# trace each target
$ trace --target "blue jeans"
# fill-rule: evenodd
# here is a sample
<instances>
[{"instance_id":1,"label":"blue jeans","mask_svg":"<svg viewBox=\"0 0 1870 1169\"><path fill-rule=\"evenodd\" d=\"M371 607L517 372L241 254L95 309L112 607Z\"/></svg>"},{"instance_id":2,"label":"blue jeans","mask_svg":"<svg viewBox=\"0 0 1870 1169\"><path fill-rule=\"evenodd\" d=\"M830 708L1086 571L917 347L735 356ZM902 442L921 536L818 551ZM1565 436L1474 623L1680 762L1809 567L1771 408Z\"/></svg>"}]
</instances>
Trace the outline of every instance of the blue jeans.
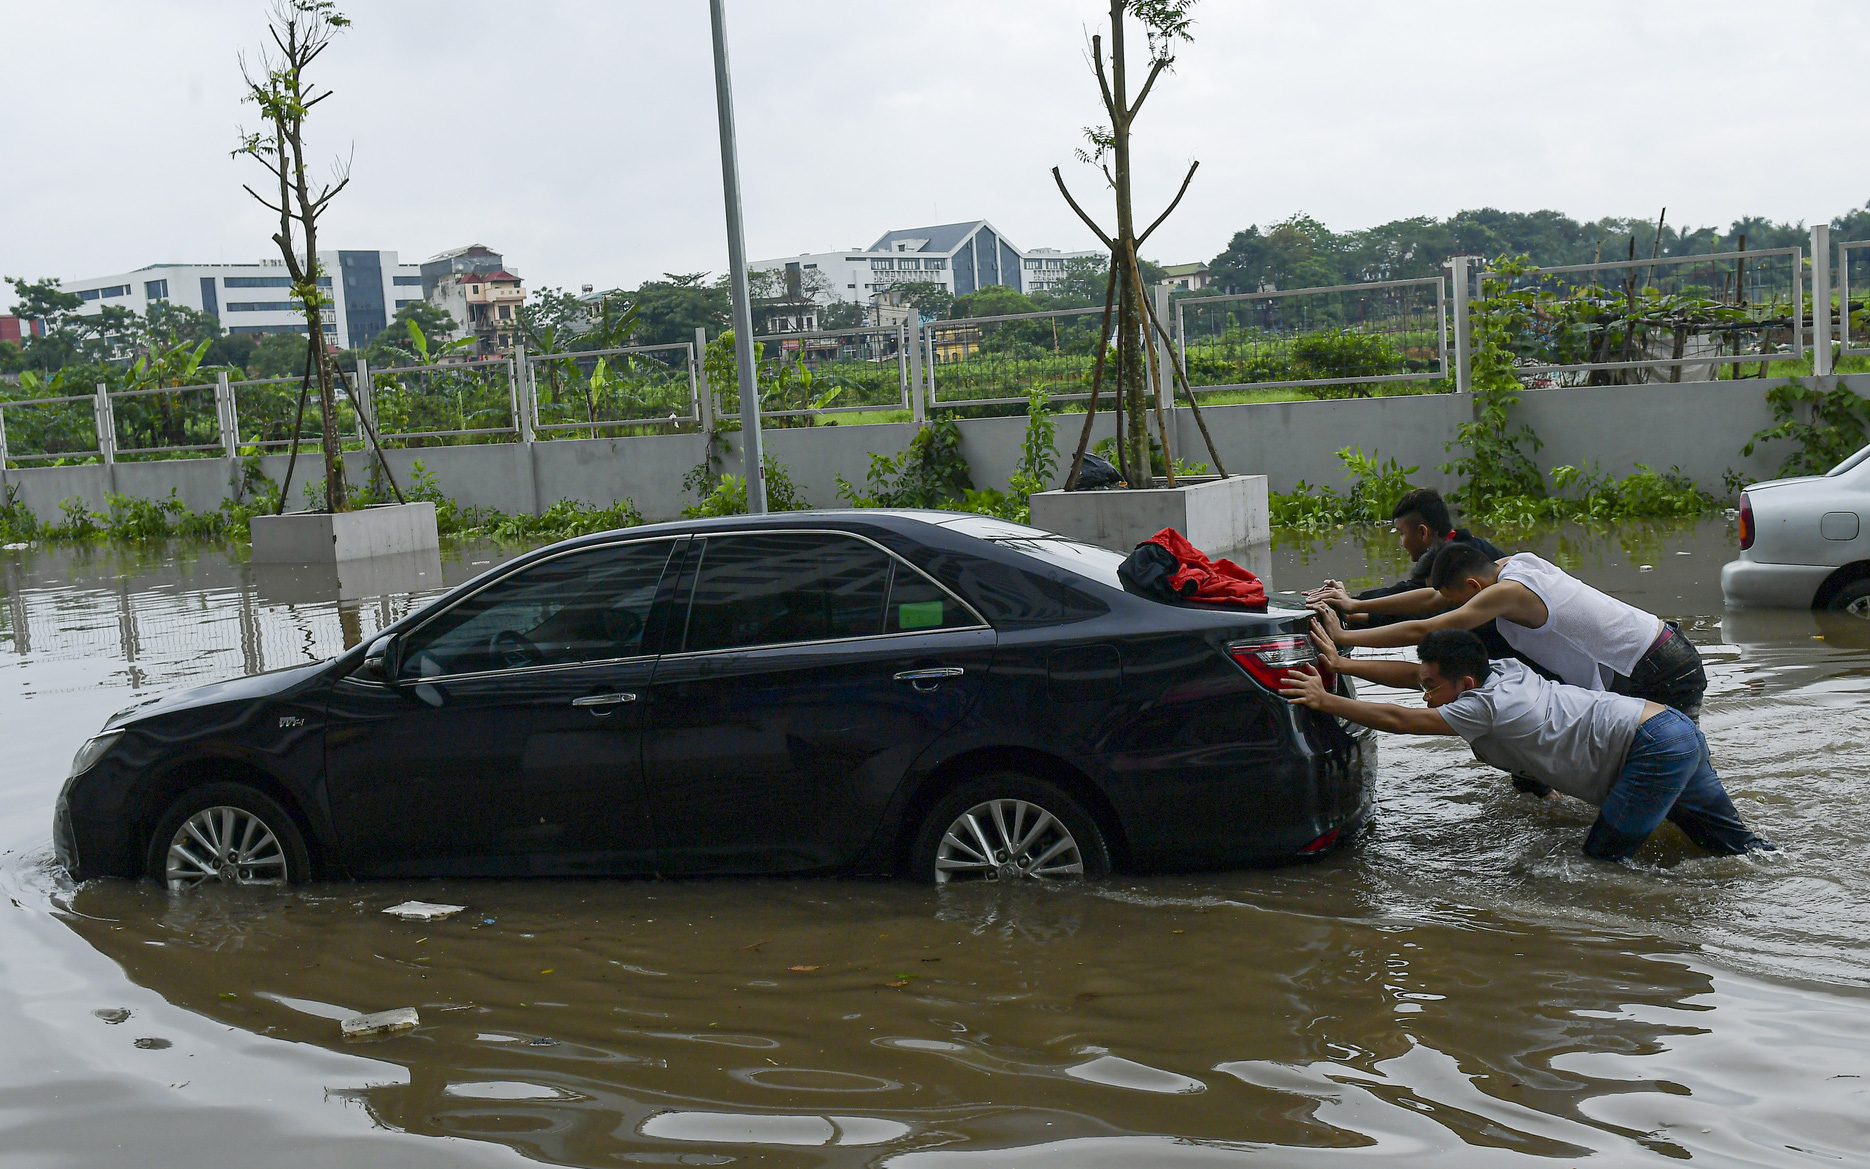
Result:
<instances>
[{"instance_id":1,"label":"blue jeans","mask_svg":"<svg viewBox=\"0 0 1870 1169\"><path fill-rule=\"evenodd\" d=\"M1665 818L1676 824L1695 844L1716 855L1732 855L1777 847L1752 833L1742 821L1711 764L1705 738L1697 726L1677 709L1666 709L1639 726L1620 775L1611 788L1584 845L1585 854L1597 859L1622 860L1630 856Z\"/></svg>"}]
</instances>

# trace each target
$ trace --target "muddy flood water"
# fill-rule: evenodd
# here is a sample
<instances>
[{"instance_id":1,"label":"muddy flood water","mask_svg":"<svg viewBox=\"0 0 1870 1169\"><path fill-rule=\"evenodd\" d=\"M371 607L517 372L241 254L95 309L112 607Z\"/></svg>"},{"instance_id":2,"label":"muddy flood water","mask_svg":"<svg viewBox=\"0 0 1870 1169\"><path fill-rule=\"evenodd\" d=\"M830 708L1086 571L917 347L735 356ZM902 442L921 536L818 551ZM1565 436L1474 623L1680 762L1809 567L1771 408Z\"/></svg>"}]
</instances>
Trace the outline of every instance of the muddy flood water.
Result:
<instances>
[{"instance_id":1,"label":"muddy flood water","mask_svg":"<svg viewBox=\"0 0 1870 1169\"><path fill-rule=\"evenodd\" d=\"M1519 795L1454 740L1382 740L1374 825L1351 846L1308 866L1175 877L1117 877L1080 887L936 890L886 881L457 881L324 884L273 894L234 890L174 897L150 885L101 880L75 888L50 859L51 806L77 745L134 696L329 656L504 553L472 544L359 581L259 572L219 546L0 552L0 1164L41 1166L484 1165L1036 1166L1455 1165L1870 1165L1870 624L1722 610L1717 574L1734 541L1719 519L1672 528L1550 529L1513 541L1644 607L1682 620L1709 663L1706 727L1716 763L1744 816L1785 851L1762 859L1706 858L1666 824L1629 866L1594 865L1578 853L1590 810ZM1258 564L1284 589L1331 576L1370 583L1403 567L1384 532L1285 541ZM406 1005L422 1014L417 1030L371 1042L340 1039L339 1019ZM405 923L380 911L412 897L470 907L444 923Z\"/></svg>"}]
</instances>

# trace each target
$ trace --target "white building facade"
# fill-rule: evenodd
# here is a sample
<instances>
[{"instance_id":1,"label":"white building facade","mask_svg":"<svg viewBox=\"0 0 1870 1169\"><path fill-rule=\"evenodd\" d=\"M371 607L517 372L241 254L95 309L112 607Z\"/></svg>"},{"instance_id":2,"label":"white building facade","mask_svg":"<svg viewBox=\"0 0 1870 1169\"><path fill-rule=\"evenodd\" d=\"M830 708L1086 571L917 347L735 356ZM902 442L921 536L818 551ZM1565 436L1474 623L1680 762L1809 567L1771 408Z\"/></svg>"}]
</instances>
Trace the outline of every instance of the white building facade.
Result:
<instances>
[{"instance_id":1,"label":"white building facade","mask_svg":"<svg viewBox=\"0 0 1870 1169\"><path fill-rule=\"evenodd\" d=\"M1103 255L1097 252L1063 252L1053 249L1021 250L986 220L889 231L867 247L751 262L753 270L798 270L806 288L816 284L822 298L869 304L879 295L904 284L933 283L955 296L965 296L987 286L1001 285L1025 293L1043 291L1064 277L1068 259Z\"/></svg>"},{"instance_id":2,"label":"white building facade","mask_svg":"<svg viewBox=\"0 0 1870 1169\"><path fill-rule=\"evenodd\" d=\"M119 306L141 315L154 303L167 302L190 307L218 318L227 334L306 333L303 310L291 296L291 281L282 259L265 259L247 264L153 264L129 273L61 282L61 290L84 298L81 314L101 312L105 306ZM420 266L400 263L396 252L339 250L319 253L321 284L334 300L325 310L323 325L327 343L343 348L362 348L384 330L399 307L424 299Z\"/></svg>"}]
</instances>

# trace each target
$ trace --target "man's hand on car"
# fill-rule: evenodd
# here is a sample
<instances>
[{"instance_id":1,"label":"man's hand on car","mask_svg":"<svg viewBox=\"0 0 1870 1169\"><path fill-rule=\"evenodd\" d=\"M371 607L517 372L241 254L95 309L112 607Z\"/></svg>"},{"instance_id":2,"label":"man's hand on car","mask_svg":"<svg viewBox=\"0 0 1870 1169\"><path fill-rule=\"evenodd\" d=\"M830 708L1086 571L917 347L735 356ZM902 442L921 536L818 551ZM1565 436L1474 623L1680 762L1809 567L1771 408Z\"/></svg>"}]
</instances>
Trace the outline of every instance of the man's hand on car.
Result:
<instances>
[{"instance_id":1,"label":"man's hand on car","mask_svg":"<svg viewBox=\"0 0 1870 1169\"><path fill-rule=\"evenodd\" d=\"M1312 603L1310 607L1314 615L1314 622L1322 627L1323 631L1334 643L1340 640L1345 631L1336 610L1327 604L1321 603Z\"/></svg>"},{"instance_id":2,"label":"man's hand on car","mask_svg":"<svg viewBox=\"0 0 1870 1169\"><path fill-rule=\"evenodd\" d=\"M1311 605L1324 604L1344 612L1356 612L1356 602L1349 594L1341 581L1327 580L1324 584L1306 593L1307 603Z\"/></svg>"},{"instance_id":3,"label":"man's hand on car","mask_svg":"<svg viewBox=\"0 0 1870 1169\"><path fill-rule=\"evenodd\" d=\"M1323 710L1328 693L1321 676L1312 666L1301 666L1285 671L1279 692L1283 697L1296 704Z\"/></svg>"},{"instance_id":4,"label":"man's hand on car","mask_svg":"<svg viewBox=\"0 0 1870 1169\"><path fill-rule=\"evenodd\" d=\"M1342 670L1343 660L1336 646L1317 617L1314 617L1311 624L1310 636L1317 650L1320 662L1324 668L1337 672Z\"/></svg>"}]
</instances>

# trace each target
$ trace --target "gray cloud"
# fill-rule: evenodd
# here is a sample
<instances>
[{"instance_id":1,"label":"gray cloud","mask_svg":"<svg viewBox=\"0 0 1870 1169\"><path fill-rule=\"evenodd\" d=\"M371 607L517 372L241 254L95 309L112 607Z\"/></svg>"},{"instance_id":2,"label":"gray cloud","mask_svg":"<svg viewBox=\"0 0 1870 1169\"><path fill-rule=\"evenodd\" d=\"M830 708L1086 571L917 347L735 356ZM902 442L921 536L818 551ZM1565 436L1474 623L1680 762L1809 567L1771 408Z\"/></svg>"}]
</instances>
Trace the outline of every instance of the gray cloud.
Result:
<instances>
[{"instance_id":1,"label":"gray cloud","mask_svg":"<svg viewBox=\"0 0 1870 1169\"><path fill-rule=\"evenodd\" d=\"M1483 205L1595 215L1670 213L1672 223L1723 223L1742 213L1811 220L1862 204L1870 188L1855 158L1854 69L1870 11L1844 2L1564 4L1207 1L1199 10L1197 37L1138 125L1141 205L1159 206L1191 158L1204 164L1187 202L1148 250L1164 262L1211 257L1237 228L1304 210L1339 228ZM468 241L496 245L533 284L632 284L665 271L719 270L724 263L706 9L702 0L351 2L354 24L328 56L322 78L337 91L315 126L322 151L353 158L353 184L331 213L326 237L334 246L394 248L413 258ZM1084 55L1098 0L729 0L750 252L761 257L866 242L891 226L988 216L1023 246L1082 247L1091 242L1052 190L1048 168L1064 163L1078 191L1104 205L1099 181L1069 156L1098 110ZM239 189L254 172L227 155L243 119L237 55L262 43L265 7L254 0L0 1L8 52L0 83L0 273L80 277L166 260L251 260L269 252L267 217Z\"/></svg>"}]
</instances>

